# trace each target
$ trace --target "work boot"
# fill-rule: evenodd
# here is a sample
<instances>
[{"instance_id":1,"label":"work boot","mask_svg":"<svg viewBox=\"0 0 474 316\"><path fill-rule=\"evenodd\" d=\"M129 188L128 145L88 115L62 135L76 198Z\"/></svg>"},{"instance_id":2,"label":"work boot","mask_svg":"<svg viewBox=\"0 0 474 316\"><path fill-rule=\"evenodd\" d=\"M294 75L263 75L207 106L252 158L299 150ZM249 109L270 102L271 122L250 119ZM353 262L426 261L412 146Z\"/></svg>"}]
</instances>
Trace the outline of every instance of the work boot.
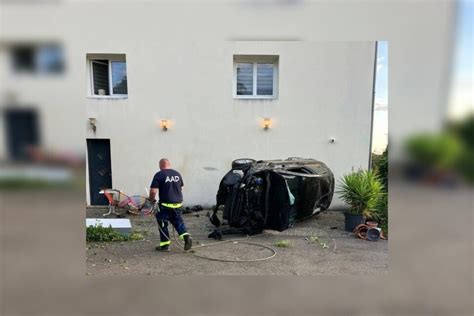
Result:
<instances>
[{"instance_id":1,"label":"work boot","mask_svg":"<svg viewBox=\"0 0 474 316\"><path fill-rule=\"evenodd\" d=\"M191 249L192 247L192 239L190 235L186 235L183 237L184 241L184 250L187 251Z\"/></svg>"},{"instance_id":2,"label":"work boot","mask_svg":"<svg viewBox=\"0 0 474 316\"><path fill-rule=\"evenodd\" d=\"M162 246L158 246L155 248L157 251L164 252L170 252L170 248L169 245L166 245Z\"/></svg>"}]
</instances>

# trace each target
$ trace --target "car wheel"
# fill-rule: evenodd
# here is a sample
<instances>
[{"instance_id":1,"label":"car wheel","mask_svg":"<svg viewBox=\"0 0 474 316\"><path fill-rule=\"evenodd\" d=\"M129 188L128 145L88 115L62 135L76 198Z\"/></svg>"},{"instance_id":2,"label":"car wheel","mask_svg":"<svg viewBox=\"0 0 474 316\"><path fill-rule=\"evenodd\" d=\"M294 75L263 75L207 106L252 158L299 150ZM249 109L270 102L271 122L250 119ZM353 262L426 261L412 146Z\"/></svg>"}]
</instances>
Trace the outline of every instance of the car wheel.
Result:
<instances>
[{"instance_id":1,"label":"car wheel","mask_svg":"<svg viewBox=\"0 0 474 316\"><path fill-rule=\"evenodd\" d=\"M256 162L256 160L248 158L241 158L232 161L232 169L236 169L252 164Z\"/></svg>"}]
</instances>

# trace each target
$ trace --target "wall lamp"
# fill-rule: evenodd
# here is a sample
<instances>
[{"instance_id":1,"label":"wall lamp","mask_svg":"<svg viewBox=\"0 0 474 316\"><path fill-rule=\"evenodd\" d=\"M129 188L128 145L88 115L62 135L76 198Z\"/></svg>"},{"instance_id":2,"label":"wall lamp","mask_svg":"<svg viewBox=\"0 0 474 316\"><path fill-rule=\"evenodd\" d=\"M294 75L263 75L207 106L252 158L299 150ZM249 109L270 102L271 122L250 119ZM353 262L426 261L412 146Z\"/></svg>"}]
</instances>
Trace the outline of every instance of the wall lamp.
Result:
<instances>
[{"instance_id":1,"label":"wall lamp","mask_svg":"<svg viewBox=\"0 0 474 316\"><path fill-rule=\"evenodd\" d=\"M89 117L89 124L93 132L95 133L97 128L96 125L96 118L91 117L90 119Z\"/></svg>"},{"instance_id":2,"label":"wall lamp","mask_svg":"<svg viewBox=\"0 0 474 316\"><path fill-rule=\"evenodd\" d=\"M163 131L167 131L170 127L170 121L167 119L164 119L160 120L160 121L159 125L162 130Z\"/></svg>"},{"instance_id":3,"label":"wall lamp","mask_svg":"<svg viewBox=\"0 0 474 316\"><path fill-rule=\"evenodd\" d=\"M262 125L263 129L267 131L268 130L271 128L272 124L272 119L270 118L264 118L262 121Z\"/></svg>"}]
</instances>

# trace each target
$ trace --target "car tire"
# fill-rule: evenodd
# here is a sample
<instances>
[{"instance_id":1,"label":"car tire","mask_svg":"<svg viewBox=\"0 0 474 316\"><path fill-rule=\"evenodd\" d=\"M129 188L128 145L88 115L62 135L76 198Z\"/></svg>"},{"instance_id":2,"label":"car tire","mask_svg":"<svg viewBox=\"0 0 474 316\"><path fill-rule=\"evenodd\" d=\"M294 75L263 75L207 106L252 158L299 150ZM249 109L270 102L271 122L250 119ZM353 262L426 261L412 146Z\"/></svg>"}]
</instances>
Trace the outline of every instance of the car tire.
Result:
<instances>
[{"instance_id":1,"label":"car tire","mask_svg":"<svg viewBox=\"0 0 474 316\"><path fill-rule=\"evenodd\" d=\"M232 169L238 169L252 164L256 162L256 160L249 158L241 158L232 161Z\"/></svg>"}]
</instances>

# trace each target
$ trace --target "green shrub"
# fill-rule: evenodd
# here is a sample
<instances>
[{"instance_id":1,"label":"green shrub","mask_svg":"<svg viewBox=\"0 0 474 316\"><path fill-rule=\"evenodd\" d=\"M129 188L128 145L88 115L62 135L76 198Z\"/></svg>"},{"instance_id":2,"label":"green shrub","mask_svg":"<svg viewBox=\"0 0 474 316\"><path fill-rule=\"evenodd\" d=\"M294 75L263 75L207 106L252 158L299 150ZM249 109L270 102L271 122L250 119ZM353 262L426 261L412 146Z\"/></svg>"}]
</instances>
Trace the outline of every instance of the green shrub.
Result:
<instances>
[{"instance_id":1,"label":"green shrub","mask_svg":"<svg viewBox=\"0 0 474 316\"><path fill-rule=\"evenodd\" d=\"M458 138L449 133L433 134L426 133L424 134L420 134L413 136L407 140L405 147L410 159L414 162L431 168L447 170L453 170L462 154L463 149L463 145Z\"/></svg>"},{"instance_id":2,"label":"green shrub","mask_svg":"<svg viewBox=\"0 0 474 316\"><path fill-rule=\"evenodd\" d=\"M464 146L463 150L455 167L456 171L467 181L472 184L474 183L474 113L472 113L463 119L449 123L448 130L452 133L457 136Z\"/></svg>"},{"instance_id":3,"label":"green shrub","mask_svg":"<svg viewBox=\"0 0 474 316\"><path fill-rule=\"evenodd\" d=\"M387 193L388 189L388 145L387 147L381 155L372 154L372 168L378 175L380 180L384 186L384 189Z\"/></svg>"},{"instance_id":4,"label":"green shrub","mask_svg":"<svg viewBox=\"0 0 474 316\"><path fill-rule=\"evenodd\" d=\"M383 192L383 185L375 171L364 171L359 171L344 175L341 180L339 186L339 190L336 192L339 196L350 208L350 213L355 214L362 215L366 217L371 217L372 213L376 211L380 199Z\"/></svg>"},{"instance_id":5,"label":"green shrub","mask_svg":"<svg viewBox=\"0 0 474 316\"><path fill-rule=\"evenodd\" d=\"M120 233L115 230L111 227L104 227L99 224L95 224L97 225L87 227L86 232L86 242L111 242L124 241L129 240L129 236Z\"/></svg>"},{"instance_id":6,"label":"green shrub","mask_svg":"<svg viewBox=\"0 0 474 316\"><path fill-rule=\"evenodd\" d=\"M379 223L379 227L383 230L384 234L388 236L388 196L387 194L383 194L379 200L376 212L373 213L373 217L371 219Z\"/></svg>"},{"instance_id":7,"label":"green shrub","mask_svg":"<svg viewBox=\"0 0 474 316\"><path fill-rule=\"evenodd\" d=\"M474 112L460 120L450 122L448 126L448 130L458 137L466 146L472 150L474 150Z\"/></svg>"},{"instance_id":8,"label":"green shrub","mask_svg":"<svg viewBox=\"0 0 474 316\"><path fill-rule=\"evenodd\" d=\"M474 184L474 149L469 148L465 148L456 165L456 171L469 183Z\"/></svg>"},{"instance_id":9,"label":"green shrub","mask_svg":"<svg viewBox=\"0 0 474 316\"><path fill-rule=\"evenodd\" d=\"M129 240L143 240L144 238L142 234L138 232L132 232L129 237Z\"/></svg>"}]
</instances>

